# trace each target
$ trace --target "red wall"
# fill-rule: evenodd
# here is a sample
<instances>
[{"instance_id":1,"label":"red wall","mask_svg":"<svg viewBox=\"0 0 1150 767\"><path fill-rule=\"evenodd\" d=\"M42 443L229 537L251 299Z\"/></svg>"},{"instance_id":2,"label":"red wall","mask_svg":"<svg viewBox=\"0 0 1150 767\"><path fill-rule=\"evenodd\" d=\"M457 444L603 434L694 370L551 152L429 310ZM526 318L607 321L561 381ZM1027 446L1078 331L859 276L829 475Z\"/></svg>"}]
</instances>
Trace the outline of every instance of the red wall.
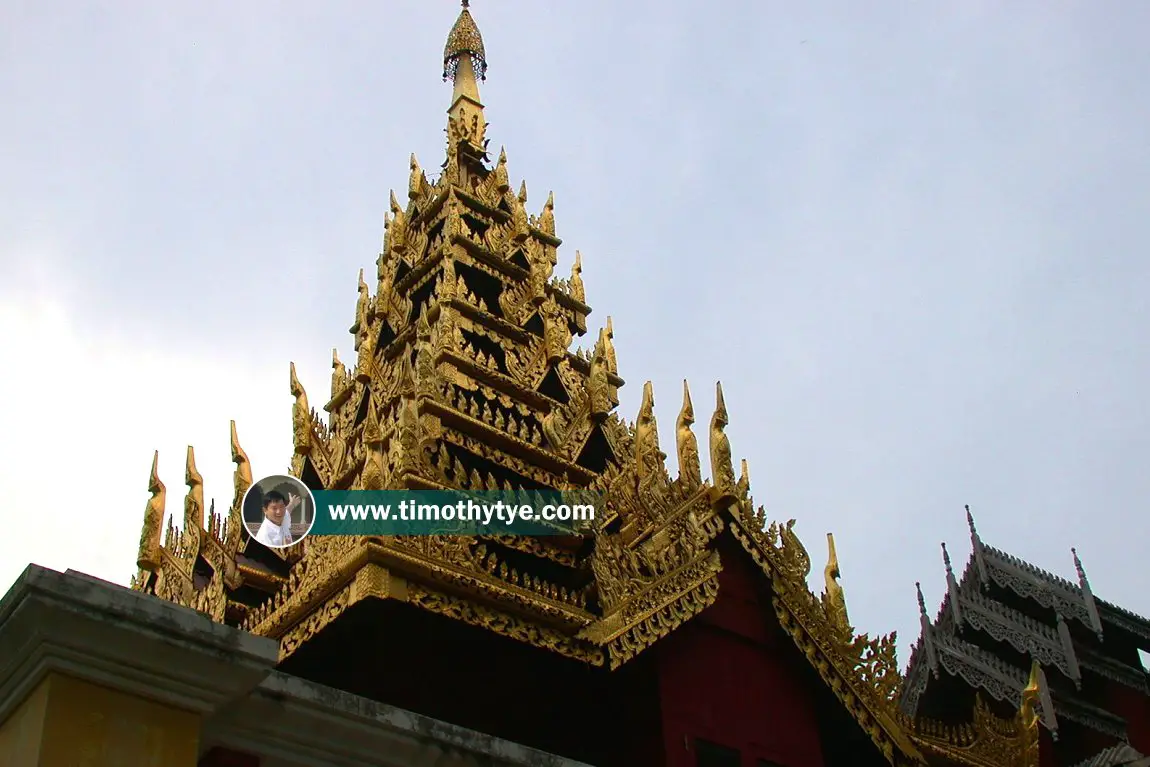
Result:
<instances>
[{"instance_id":1,"label":"red wall","mask_svg":"<svg viewBox=\"0 0 1150 767\"><path fill-rule=\"evenodd\" d=\"M658 654L658 673L667 767L695 767L694 741L697 737L743 752L742 767L755 767L760 758L793 767L823 767L823 761L810 676L803 673L806 662L792 641L779 626L769 599L767 580L736 542L725 539L720 548L724 566L717 603L702 614L663 639L652 649Z\"/></svg>"},{"instance_id":2,"label":"red wall","mask_svg":"<svg viewBox=\"0 0 1150 767\"><path fill-rule=\"evenodd\" d=\"M1128 736L1132 746L1143 754L1150 754L1150 697L1119 683L1110 682L1108 692L1109 705L1106 707L1115 714L1126 719Z\"/></svg>"}]
</instances>

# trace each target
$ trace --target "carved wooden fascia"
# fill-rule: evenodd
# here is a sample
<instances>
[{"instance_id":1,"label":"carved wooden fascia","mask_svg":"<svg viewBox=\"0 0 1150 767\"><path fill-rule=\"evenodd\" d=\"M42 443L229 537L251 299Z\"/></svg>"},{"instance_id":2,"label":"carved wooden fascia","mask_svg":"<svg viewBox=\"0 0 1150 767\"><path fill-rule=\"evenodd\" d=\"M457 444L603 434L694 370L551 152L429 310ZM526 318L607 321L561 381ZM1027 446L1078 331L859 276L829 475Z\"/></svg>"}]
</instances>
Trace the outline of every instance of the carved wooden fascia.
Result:
<instances>
[{"instance_id":1,"label":"carved wooden fascia","mask_svg":"<svg viewBox=\"0 0 1150 767\"><path fill-rule=\"evenodd\" d=\"M1037 734L1026 729L1019 714L1007 719L995 716L981 695L976 695L971 722L953 725L922 719L915 721L903 720L914 742L927 754L964 767L1039 767L1038 752L1032 742Z\"/></svg>"},{"instance_id":2,"label":"carved wooden fascia","mask_svg":"<svg viewBox=\"0 0 1150 767\"><path fill-rule=\"evenodd\" d=\"M666 538L660 541L649 541L633 546L625 543L619 534L598 531L592 561L603 617L580 632L579 637L607 648L610 667L615 669L712 604L718 595L718 575L721 569L719 555L709 545L723 528L722 521L714 517L702 523L693 514L678 523Z\"/></svg>"},{"instance_id":3,"label":"carved wooden fascia","mask_svg":"<svg viewBox=\"0 0 1150 767\"><path fill-rule=\"evenodd\" d=\"M585 611L551 593L553 587L525 581L510 583L487 571L486 554L468 539L449 536L413 536L380 542L361 537L307 539L308 552L293 568L290 581L244 620L244 629L281 640L281 657L289 656L338 618L349 607L365 599L394 598L597 666L603 663L603 650L573 636L574 630L592 620ZM555 627L556 622L572 627L567 632Z\"/></svg>"},{"instance_id":4,"label":"carved wooden fascia","mask_svg":"<svg viewBox=\"0 0 1150 767\"><path fill-rule=\"evenodd\" d=\"M788 631L803 654L892 765L907 761L925 765L925 760L897 719L895 700L900 681L894 651L894 636L870 638L866 634L855 637L846 645L841 641L839 629L828 621L822 605L808 587L806 581L810 568L809 555L791 529L793 522L784 525L772 524L770 530L762 531L760 518L751 513L747 503L736 503L726 508L734 536L771 581L774 597L772 601L781 625Z\"/></svg>"}]
</instances>

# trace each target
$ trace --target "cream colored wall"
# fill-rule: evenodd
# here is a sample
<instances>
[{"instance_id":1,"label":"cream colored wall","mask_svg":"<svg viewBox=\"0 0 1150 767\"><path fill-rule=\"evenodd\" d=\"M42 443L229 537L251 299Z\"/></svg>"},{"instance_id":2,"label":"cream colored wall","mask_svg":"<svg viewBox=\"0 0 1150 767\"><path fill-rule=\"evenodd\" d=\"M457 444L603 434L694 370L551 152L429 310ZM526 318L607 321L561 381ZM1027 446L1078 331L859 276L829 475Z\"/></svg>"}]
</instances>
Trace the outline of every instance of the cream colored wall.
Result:
<instances>
[{"instance_id":1,"label":"cream colored wall","mask_svg":"<svg viewBox=\"0 0 1150 767\"><path fill-rule=\"evenodd\" d=\"M197 762L201 721L198 715L66 676L53 674L44 681L0 728L0 763L8 767L110 767L122 765L137 767L195 767Z\"/></svg>"},{"instance_id":2,"label":"cream colored wall","mask_svg":"<svg viewBox=\"0 0 1150 767\"><path fill-rule=\"evenodd\" d=\"M48 685L46 679L26 698L0 726L0 764L16 767L39 765L40 747L48 700Z\"/></svg>"}]
</instances>

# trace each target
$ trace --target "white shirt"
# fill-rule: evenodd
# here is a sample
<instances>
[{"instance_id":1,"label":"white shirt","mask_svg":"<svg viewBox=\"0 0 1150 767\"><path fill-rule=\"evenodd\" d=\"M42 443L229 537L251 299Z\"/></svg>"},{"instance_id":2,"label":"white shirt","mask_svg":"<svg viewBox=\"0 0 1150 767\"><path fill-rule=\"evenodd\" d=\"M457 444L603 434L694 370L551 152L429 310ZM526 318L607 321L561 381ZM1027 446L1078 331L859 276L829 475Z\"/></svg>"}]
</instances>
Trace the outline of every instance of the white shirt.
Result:
<instances>
[{"instance_id":1,"label":"white shirt","mask_svg":"<svg viewBox=\"0 0 1150 767\"><path fill-rule=\"evenodd\" d=\"M256 536L256 540L265 545L273 547L283 547L292 544L290 515L285 514L282 525L277 525L265 516Z\"/></svg>"}]
</instances>

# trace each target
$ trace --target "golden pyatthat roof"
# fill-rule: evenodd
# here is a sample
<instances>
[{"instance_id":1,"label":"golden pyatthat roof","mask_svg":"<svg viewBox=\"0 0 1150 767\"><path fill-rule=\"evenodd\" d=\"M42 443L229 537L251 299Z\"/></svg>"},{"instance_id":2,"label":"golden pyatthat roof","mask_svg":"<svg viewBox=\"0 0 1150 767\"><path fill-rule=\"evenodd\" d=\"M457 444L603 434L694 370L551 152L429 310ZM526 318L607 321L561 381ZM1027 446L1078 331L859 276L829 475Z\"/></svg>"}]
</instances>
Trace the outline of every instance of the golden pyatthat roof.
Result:
<instances>
[{"instance_id":1,"label":"golden pyatthat roof","mask_svg":"<svg viewBox=\"0 0 1150 767\"><path fill-rule=\"evenodd\" d=\"M703 479L692 399L686 385L674 433L679 474L672 479L659 446L654 390L645 384L637 420L631 425L617 413L620 378L609 317L589 348L571 347L588 329L582 257L577 253L569 278L554 276L558 250L553 196L530 214L526 184L512 187L505 153L488 160L482 107L467 91L449 110L446 160L441 175L430 180L412 155L406 205L392 192L373 289L360 271L353 325L355 362L349 366L333 353L330 394L320 416L292 367L293 474L316 489L589 489L600 496L596 523L581 536L532 538L510 536L312 537L285 551L273 551L242 535L242 497L253 481L246 456L232 427L235 492L228 512L205 514L202 481L188 450L184 526L164 528L166 491L153 462L134 587L280 641L283 657L294 654L359 601L390 598L593 665L617 668L714 603L723 566L716 541L728 534L771 583L776 620L892 765L958 764L985 767L1028 767L1035 731L1029 718L998 719L980 707L975 721L958 729L906 719L896 706L901 682L893 634L872 638L850 627L832 540L824 594L816 597L807 586L812 560L789 522L770 522L751 496L747 463L736 473L726 428L730 417L719 385L707 436L711 480ZM453 78L464 56L480 76L487 68L482 40L465 2L445 47L445 74Z\"/></svg>"}]
</instances>

